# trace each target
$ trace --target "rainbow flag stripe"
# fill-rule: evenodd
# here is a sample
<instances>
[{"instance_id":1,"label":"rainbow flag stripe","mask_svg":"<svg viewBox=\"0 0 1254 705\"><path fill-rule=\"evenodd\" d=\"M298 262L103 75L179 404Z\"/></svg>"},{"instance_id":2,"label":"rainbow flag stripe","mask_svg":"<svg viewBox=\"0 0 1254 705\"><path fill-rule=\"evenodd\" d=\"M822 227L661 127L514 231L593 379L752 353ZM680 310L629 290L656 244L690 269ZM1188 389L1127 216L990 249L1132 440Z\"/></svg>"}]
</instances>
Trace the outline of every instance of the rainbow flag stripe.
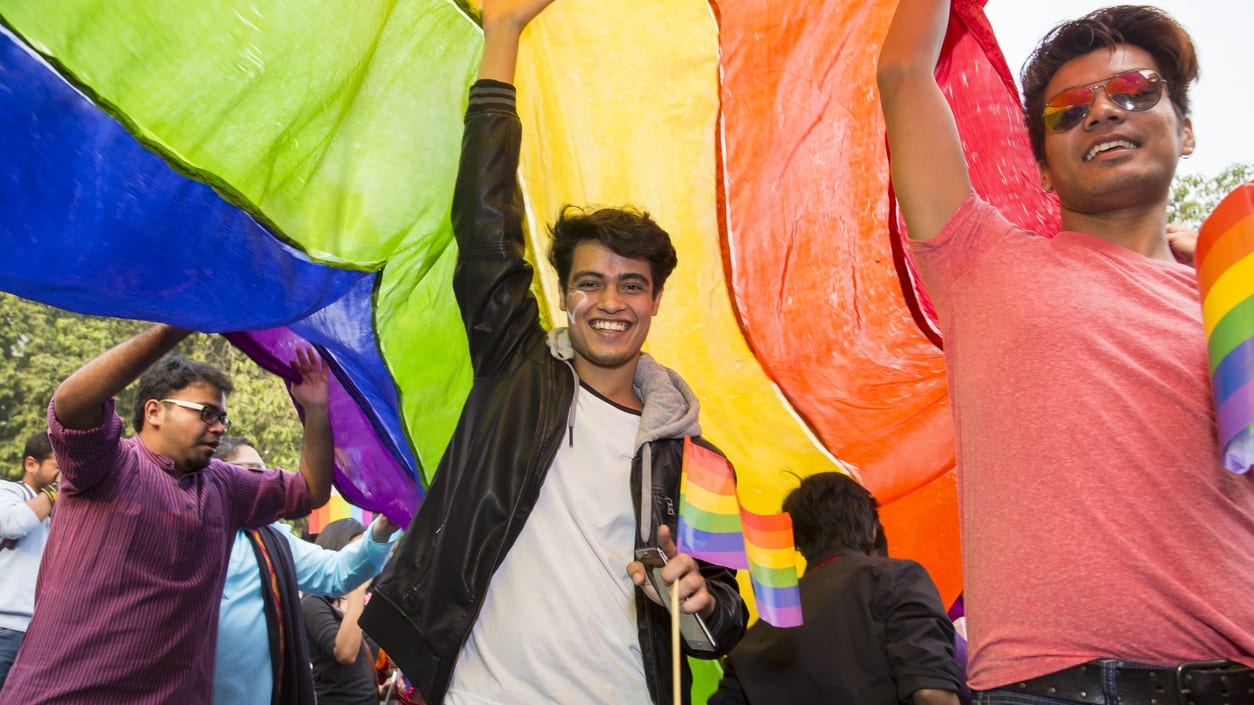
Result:
<instances>
[{"instance_id":1,"label":"rainbow flag stripe","mask_svg":"<svg viewBox=\"0 0 1254 705\"><path fill-rule=\"evenodd\" d=\"M327 504L312 511L308 517L308 533L313 534L320 533L329 523L340 519L353 518L368 526L376 514L350 504L333 487L331 496Z\"/></svg>"},{"instance_id":2,"label":"rainbow flag stripe","mask_svg":"<svg viewBox=\"0 0 1254 705\"><path fill-rule=\"evenodd\" d=\"M1223 465L1234 472L1245 473L1254 465L1254 181L1240 186L1225 198L1200 228L1196 257L1216 414L1217 430L1223 453Z\"/></svg>"},{"instance_id":3,"label":"rainbow flag stripe","mask_svg":"<svg viewBox=\"0 0 1254 705\"><path fill-rule=\"evenodd\" d=\"M678 550L705 561L737 570L748 570L759 616L776 627L800 626L802 619L791 519L787 514L760 515L747 510L740 504L736 491L734 470L728 461L720 455L685 439L677 544Z\"/></svg>"}]
</instances>

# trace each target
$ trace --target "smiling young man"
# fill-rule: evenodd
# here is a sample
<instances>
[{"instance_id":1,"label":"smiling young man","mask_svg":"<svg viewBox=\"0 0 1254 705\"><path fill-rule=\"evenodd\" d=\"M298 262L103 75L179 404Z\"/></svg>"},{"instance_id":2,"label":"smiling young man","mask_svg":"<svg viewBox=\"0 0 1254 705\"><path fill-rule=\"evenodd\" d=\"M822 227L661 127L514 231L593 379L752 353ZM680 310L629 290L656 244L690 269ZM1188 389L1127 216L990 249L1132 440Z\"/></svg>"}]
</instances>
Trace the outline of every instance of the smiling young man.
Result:
<instances>
[{"instance_id":1,"label":"smiling young man","mask_svg":"<svg viewBox=\"0 0 1254 705\"><path fill-rule=\"evenodd\" d=\"M662 577L678 586L683 611L701 613L713 634L717 650L692 654L711 659L729 650L742 635L748 615L732 572L676 553L668 539L676 521L684 437L701 444L697 400L681 378L640 351L677 258L667 234L646 215L626 209L566 210L552 227L551 257L560 278L568 326L546 332L541 328L537 302L531 291L533 269L524 259L523 213L517 178L521 126L514 104L513 74L520 32L550 0L489 0L482 9L485 40L479 80L471 89L452 215L460 253L453 285L467 332L475 382L423 505L378 581L360 622L393 658L429 704L482 705L490 703L586 703L647 705L672 702L669 619L634 558L634 549L660 544L672 555ZM687 661L683 659L683 703L689 701Z\"/></svg>"},{"instance_id":2,"label":"smiling young man","mask_svg":"<svg viewBox=\"0 0 1254 705\"><path fill-rule=\"evenodd\" d=\"M190 333L160 324L101 354L61 382L48 409L49 434L61 473L60 495L40 574L34 617L0 697L3 705L123 705L183 703L208 705L212 700L214 641L229 551L236 529L260 527L279 518L299 518L328 500L333 462L327 403L327 369L310 351L301 349L292 364L301 381L290 389L306 414L300 473L245 470L213 458L228 424L226 397L234 389L227 375L205 363L166 354ZM133 417L136 435L126 439L112 399L140 374Z\"/></svg>"},{"instance_id":3,"label":"smiling young man","mask_svg":"<svg viewBox=\"0 0 1254 705\"><path fill-rule=\"evenodd\" d=\"M1051 30L1023 70L1025 117L1044 187L1058 193L1063 229L1045 236L1017 229L972 190L952 113L933 76L951 9L945 0L902 0L881 52L878 77L892 158L892 175L922 276L940 315L957 436L971 684L980 703L1134 703L1171 702L1210 703L1254 703L1254 550L1254 478L1222 470L1215 432L1196 274L1175 258L1168 237L1166 209L1176 162L1194 149L1187 94L1198 68L1191 40L1175 21L1154 7L1123 6L1101 10ZM1199 663L1226 659L1245 666Z\"/></svg>"}]
</instances>

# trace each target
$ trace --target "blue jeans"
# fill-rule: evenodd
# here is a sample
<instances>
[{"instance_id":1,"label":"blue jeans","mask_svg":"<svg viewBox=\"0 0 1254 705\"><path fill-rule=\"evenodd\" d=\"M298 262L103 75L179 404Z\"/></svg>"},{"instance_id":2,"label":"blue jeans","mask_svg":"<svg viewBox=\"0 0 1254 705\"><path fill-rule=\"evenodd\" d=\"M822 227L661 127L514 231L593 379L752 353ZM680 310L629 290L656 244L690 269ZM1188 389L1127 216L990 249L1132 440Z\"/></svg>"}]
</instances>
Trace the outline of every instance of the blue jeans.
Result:
<instances>
[{"instance_id":1,"label":"blue jeans","mask_svg":"<svg viewBox=\"0 0 1254 705\"><path fill-rule=\"evenodd\" d=\"M0 627L0 688L2 688L8 673L15 659L25 632L8 629Z\"/></svg>"}]
</instances>

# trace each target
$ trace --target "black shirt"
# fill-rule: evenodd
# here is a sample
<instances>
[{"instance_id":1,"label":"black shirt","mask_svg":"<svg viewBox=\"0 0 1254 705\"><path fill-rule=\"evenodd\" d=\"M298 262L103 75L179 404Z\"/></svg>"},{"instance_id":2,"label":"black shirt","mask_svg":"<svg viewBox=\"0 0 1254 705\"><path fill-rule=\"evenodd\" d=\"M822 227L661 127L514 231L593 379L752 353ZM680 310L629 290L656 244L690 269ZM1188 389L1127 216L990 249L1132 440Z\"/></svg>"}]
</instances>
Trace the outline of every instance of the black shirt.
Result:
<instances>
[{"instance_id":1,"label":"black shirt","mask_svg":"<svg viewBox=\"0 0 1254 705\"><path fill-rule=\"evenodd\" d=\"M300 600L307 633L317 701L318 705L378 705L378 698L373 661L363 636L363 642L355 662L351 665L341 664L334 656L335 639L342 621L342 613L334 607L331 598L309 595Z\"/></svg>"},{"instance_id":2,"label":"black shirt","mask_svg":"<svg viewBox=\"0 0 1254 705\"><path fill-rule=\"evenodd\" d=\"M804 624L797 628L780 629L758 620L726 659L724 678L709 705L831 704L886 705L909 702L914 691L927 688L958 692L959 668L953 657L954 629L943 608L937 589L922 566L912 561L868 556L843 549L818 556L799 582Z\"/></svg>"}]
</instances>

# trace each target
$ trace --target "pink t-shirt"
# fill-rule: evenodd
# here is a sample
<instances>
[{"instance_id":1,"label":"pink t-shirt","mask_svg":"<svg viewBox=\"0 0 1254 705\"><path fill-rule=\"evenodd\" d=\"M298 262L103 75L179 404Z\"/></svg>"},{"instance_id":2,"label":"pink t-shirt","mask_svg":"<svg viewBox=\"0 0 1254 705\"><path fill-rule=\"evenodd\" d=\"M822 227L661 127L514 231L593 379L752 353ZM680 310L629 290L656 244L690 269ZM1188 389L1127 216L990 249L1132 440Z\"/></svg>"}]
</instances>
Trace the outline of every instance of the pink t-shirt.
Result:
<instances>
[{"instance_id":1,"label":"pink t-shirt","mask_svg":"<svg viewBox=\"0 0 1254 705\"><path fill-rule=\"evenodd\" d=\"M912 244L922 276L935 303L943 332L956 434L971 686L983 690L1056 671L1097 657L1112 657L1158 664L1230 657L1254 666L1254 475L1236 475L1220 467L1195 271L1188 266L1152 259L1085 233L1063 232L1051 239L1015 228L987 203L971 195L934 240Z\"/></svg>"}]
</instances>

